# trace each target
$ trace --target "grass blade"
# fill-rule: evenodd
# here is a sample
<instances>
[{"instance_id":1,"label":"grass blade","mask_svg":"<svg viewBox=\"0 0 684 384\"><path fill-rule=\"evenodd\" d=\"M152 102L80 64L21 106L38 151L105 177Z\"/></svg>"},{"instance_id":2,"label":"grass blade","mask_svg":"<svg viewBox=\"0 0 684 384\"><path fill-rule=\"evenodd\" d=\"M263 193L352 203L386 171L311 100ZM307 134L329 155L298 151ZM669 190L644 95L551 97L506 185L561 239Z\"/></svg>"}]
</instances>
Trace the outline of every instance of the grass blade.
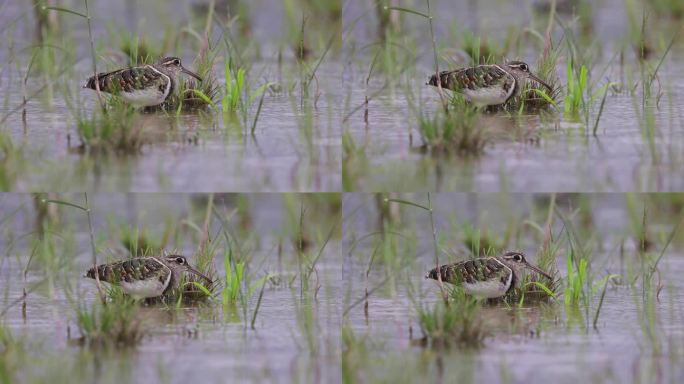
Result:
<instances>
[{"instance_id":1,"label":"grass blade","mask_svg":"<svg viewBox=\"0 0 684 384\"><path fill-rule=\"evenodd\" d=\"M52 6L47 6L42 8L45 10L51 10L72 14L87 19L88 17L87 15L68 9L60 7Z\"/></svg>"},{"instance_id":2,"label":"grass blade","mask_svg":"<svg viewBox=\"0 0 684 384\"><path fill-rule=\"evenodd\" d=\"M420 208L429 212L431 209L425 206L406 200L398 199L385 199L385 202L390 203L388 202L393 202L406 205L413 206L419 208Z\"/></svg>"},{"instance_id":3,"label":"grass blade","mask_svg":"<svg viewBox=\"0 0 684 384\"><path fill-rule=\"evenodd\" d=\"M81 210L86 212L89 210L88 209L82 206L72 203L64 201L58 200L49 199L45 199L41 201L46 204L49 203L63 205L73 207Z\"/></svg>"}]
</instances>

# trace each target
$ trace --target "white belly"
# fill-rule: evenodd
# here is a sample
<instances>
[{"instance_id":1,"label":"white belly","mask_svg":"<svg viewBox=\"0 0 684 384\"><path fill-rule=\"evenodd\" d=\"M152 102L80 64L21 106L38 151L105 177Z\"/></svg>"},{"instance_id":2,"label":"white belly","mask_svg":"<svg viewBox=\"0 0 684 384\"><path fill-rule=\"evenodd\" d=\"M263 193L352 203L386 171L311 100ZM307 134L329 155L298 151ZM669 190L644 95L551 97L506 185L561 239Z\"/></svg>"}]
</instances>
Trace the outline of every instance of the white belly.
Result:
<instances>
[{"instance_id":1,"label":"white belly","mask_svg":"<svg viewBox=\"0 0 684 384\"><path fill-rule=\"evenodd\" d=\"M509 92L504 91L502 87L494 87L492 88L480 88L475 90L471 90L467 88L463 89L463 93L468 100L473 104L477 106L484 106L504 104L510 95Z\"/></svg>"},{"instance_id":2,"label":"white belly","mask_svg":"<svg viewBox=\"0 0 684 384\"><path fill-rule=\"evenodd\" d=\"M152 87L147 89L141 90L136 90L132 92L121 92L120 94L123 99L128 103L132 104L136 106L155 106L161 104L165 99L165 94L159 91L158 87Z\"/></svg>"},{"instance_id":3,"label":"white belly","mask_svg":"<svg viewBox=\"0 0 684 384\"><path fill-rule=\"evenodd\" d=\"M137 299L149 298L161 296L166 287L165 283L156 278L142 281L135 280L132 282L121 281L119 285L125 293Z\"/></svg>"},{"instance_id":4,"label":"white belly","mask_svg":"<svg viewBox=\"0 0 684 384\"><path fill-rule=\"evenodd\" d=\"M488 281L479 282L475 284L470 284L466 282L462 282L462 286L466 293L470 295L482 298L497 298L505 295L508 288L508 284L502 283L500 279L492 279Z\"/></svg>"}]
</instances>

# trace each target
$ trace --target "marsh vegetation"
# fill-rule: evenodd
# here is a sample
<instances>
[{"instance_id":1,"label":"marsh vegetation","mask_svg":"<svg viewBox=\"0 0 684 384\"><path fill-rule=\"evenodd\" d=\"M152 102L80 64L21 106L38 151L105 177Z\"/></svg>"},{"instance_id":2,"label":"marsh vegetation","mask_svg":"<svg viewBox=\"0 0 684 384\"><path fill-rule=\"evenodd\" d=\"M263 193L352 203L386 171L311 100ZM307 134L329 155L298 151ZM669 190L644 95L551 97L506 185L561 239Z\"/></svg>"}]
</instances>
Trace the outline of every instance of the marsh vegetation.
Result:
<instances>
[{"instance_id":1,"label":"marsh vegetation","mask_svg":"<svg viewBox=\"0 0 684 384\"><path fill-rule=\"evenodd\" d=\"M339 279L339 241L341 237L341 202L338 194L187 195L111 194L59 194L31 195L7 194L0 197L3 257L0 261L0 378L5 382L37 382L49 377L55 382L135 382L173 377L173 382L189 376L221 381L229 370L231 379L245 381L280 380L299 381L335 380L340 371L330 361L338 358L339 327L334 327ZM196 268L211 277L215 284L189 279L180 284L181 289L154 300L134 300L115 286L82 277L94 262L103 263L144 255L159 255L160 248L185 256Z\"/></svg>"},{"instance_id":2,"label":"marsh vegetation","mask_svg":"<svg viewBox=\"0 0 684 384\"><path fill-rule=\"evenodd\" d=\"M682 164L681 147L678 138L684 129L678 111L682 109L682 91L675 85L681 81L681 19L677 17L677 6L667 2L611 1L596 4L584 1L564 1L461 3L432 0L408 2L388 1L349 4L345 11L344 42L350 65L345 74L345 107L343 118L343 190L349 191L677 191L683 188L671 165ZM473 114L460 94L424 84L438 72L482 64L502 64L507 60L521 60L529 64L530 70L551 86L550 90L528 81L518 95L501 105Z\"/></svg>"},{"instance_id":3,"label":"marsh vegetation","mask_svg":"<svg viewBox=\"0 0 684 384\"><path fill-rule=\"evenodd\" d=\"M0 45L0 131L3 137L0 155L3 190L87 190L95 188L112 190L179 191L331 191L340 189L339 115L334 102L339 70L341 16L338 3L291 0L280 2L207 1L195 4L179 1L132 6L104 1L40 1L2 5L0 33L3 41ZM184 66L201 76L202 82L181 76L173 94L158 107L134 108L115 96L82 87L90 76L130 66L154 63L164 56L181 57Z\"/></svg>"},{"instance_id":4,"label":"marsh vegetation","mask_svg":"<svg viewBox=\"0 0 684 384\"><path fill-rule=\"evenodd\" d=\"M677 278L683 269L681 223L684 218L680 194L664 195L618 194L392 194L348 194L343 201L345 222L343 249L346 257L342 344L342 375L349 382L443 380L458 375L461 382L503 382L559 380L563 382L590 381L632 381L673 380L681 374L681 301L682 285ZM554 280L524 280L517 288L498 300L479 300L466 294L457 286L424 277L426 272L438 265L489 255L499 255L510 248L524 252L529 260L551 274ZM646 235L650 239L647 251L640 245ZM628 373L621 368L627 363L635 368ZM394 214L388 215L387 205L395 205Z\"/></svg>"}]
</instances>

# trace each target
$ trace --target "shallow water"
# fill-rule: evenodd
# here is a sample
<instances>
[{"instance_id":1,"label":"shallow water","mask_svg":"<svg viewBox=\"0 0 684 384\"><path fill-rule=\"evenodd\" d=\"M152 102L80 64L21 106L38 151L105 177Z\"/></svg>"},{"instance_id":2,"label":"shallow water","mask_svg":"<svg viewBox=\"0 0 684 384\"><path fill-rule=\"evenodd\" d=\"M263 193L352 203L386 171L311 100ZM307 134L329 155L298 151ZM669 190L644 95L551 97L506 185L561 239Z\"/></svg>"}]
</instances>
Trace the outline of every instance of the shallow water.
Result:
<instances>
[{"instance_id":1,"label":"shallow water","mask_svg":"<svg viewBox=\"0 0 684 384\"><path fill-rule=\"evenodd\" d=\"M420 153L417 148L422 145L416 115L410 103L429 116L441 106L435 88L424 85L430 73L435 72L428 25L422 17L406 16L404 27L410 37L395 42L410 51L407 71L396 76L394 86L388 86L377 67L367 88L365 82L375 51L363 45L365 41L375 40L374 14L362 6L348 6L346 19L359 21L348 37L350 64L345 67L344 80L349 99L343 129L365 153L368 162L358 170L345 162L357 175L344 189L351 191L468 191L554 192L565 191L680 191L684 186L679 170L684 164L683 150L684 122L681 113L684 100L684 46L679 42L674 44L658 75L660 82L655 88L663 93L658 108L653 108L656 133L652 146L648 141L640 124L641 90L634 96L609 92L595 138L591 135L600 100L594 106L588 131L559 114L549 123L542 123L534 116L526 117L522 123L504 115L495 117L505 122L495 128L495 139L486 147L483 156L473 159L434 157ZM542 30L545 22L542 16L535 16L529 2L503 2L495 6L479 2L458 3L435 1L433 5L435 35L440 48L448 56L454 28L467 28L496 42L504 40L510 27L520 29L532 23ZM634 84L638 79L639 70L630 47L622 48L628 29L623 2L608 1L594 7L591 37L602 45L601 54L596 60L592 81ZM662 21L653 25L652 34L660 33L667 42L682 24L674 21ZM568 57L564 52L559 60L557 73L564 84ZM527 48L523 56L533 68L538 52ZM477 126L483 130L490 128L493 116L486 116ZM625 68L620 68L619 59L612 57L621 49L625 50ZM364 121L364 99L371 95L368 107L368 125ZM511 17L504 21L495 17L500 11ZM449 66L440 60L441 71ZM629 80L632 71L637 80ZM560 18L570 23L571 17ZM562 37L557 32L556 41Z\"/></svg>"},{"instance_id":2,"label":"shallow water","mask_svg":"<svg viewBox=\"0 0 684 384\"><path fill-rule=\"evenodd\" d=\"M363 362L351 374L362 381L406 381L451 382L458 376L460 382L558 382L565 383L588 382L678 382L684 374L680 363L682 357L684 286L678 277L684 270L684 256L680 248L668 250L663 259L661 283L664 287L655 306L655 337L660 348L656 349L641 324L640 318L644 313L640 282L633 289L626 285L609 285L595 330L591 325L598 302L598 295L592 302L586 328L583 320L573 322L563 305L526 305L522 310L499 305L484 307L479 318L490 332L480 350L452 348L446 350L420 347L418 341L422 336L416 313L416 305L430 306L441 297L436 282L421 277L435 265L428 215L416 207L403 210L402 222L409 227L401 233L416 233L415 249L399 245L395 257L398 261L386 263L378 256L367 281L364 274L377 243L361 237L376 230L374 202L370 195L357 195L345 197L345 216L362 206L345 228L345 252L355 243L354 251L346 255L343 273L350 292L348 303L360 303L350 309L344 323L353 330L358 339L365 339L372 360ZM433 194L440 247L453 252L449 257L440 251L441 263L466 257L457 246L459 239L452 235L455 223L478 223L478 228L500 234L511 216L524 218L534 214L537 197L529 195L513 195L509 198L493 195ZM624 210L625 198L620 195L590 196L595 233L603 239L606 251L593 253L593 268L601 276L610 273L625 277L626 270L615 245L624 234L629 221ZM533 263L536 246L524 236L518 246ZM372 292L368 304L368 316L364 314L363 299L366 286ZM563 247L558 262L562 277L566 275L563 261L568 247ZM407 200L425 204L424 195L402 195ZM627 259L634 256L628 241L625 245Z\"/></svg>"},{"instance_id":3,"label":"shallow water","mask_svg":"<svg viewBox=\"0 0 684 384\"><path fill-rule=\"evenodd\" d=\"M91 67L86 24L77 18L65 18L64 24L74 38L63 44L76 45L64 65L72 66L51 89L45 87L44 77L35 73L28 79L26 93L37 95L26 104L26 125L22 120L23 80L31 55L33 27L31 8L11 1L0 14L0 24L11 21L28 11L30 17L19 20L14 34L10 28L2 32L12 37L12 47L0 45L0 61L6 63L11 58L20 64L1 65L0 80L3 101L0 105L0 116L10 113L1 129L10 134L15 146L23 149L20 175L9 188L19 191L169 191L190 192L213 191L340 191L341 158L337 85L340 71L339 56L332 51L317 70L316 102L308 118L306 110L299 107L300 93L298 84L290 92L268 93L265 97L253 137L249 135L258 103L252 106L242 135L220 115L213 121L191 113L177 120L174 113L145 116L144 130L154 133L139 155L123 156L83 156L73 149L79 145L74 108L67 104L60 87L64 86L76 93L82 113L86 115L97 108L97 97L93 91L80 88L92 71ZM176 23L187 24L193 13L187 2L165 3L164 9L143 4L96 1L91 10L94 20L94 36L102 56L99 69L116 67L112 62L123 64L117 43L109 32L106 20L119 20L148 40L162 39L164 30ZM248 57L253 89L269 81L286 90L300 71L288 47L280 48L285 21L280 4L254 1L250 15L253 29L252 43L261 57ZM197 53L182 47L180 52L168 52L182 57L187 67ZM223 56L219 56L214 71L219 83L224 83ZM305 133L306 119L310 119L311 133ZM282 64L277 61L279 49L283 50ZM216 45L223 45L217 32ZM115 24L115 28L126 28L120 24Z\"/></svg>"},{"instance_id":4,"label":"shallow water","mask_svg":"<svg viewBox=\"0 0 684 384\"><path fill-rule=\"evenodd\" d=\"M31 362L31 369L21 368L19 376L23 382L117 382L158 382L181 383L193 380L204 382L261 382L335 382L339 376L339 293L341 289L338 239L335 235L323 252L317 268L317 281L321 286L315 301L300 300L299 282L288 285L287 281L297 273L289 240L280 238L287 234L283 196L275 194L263 194L248 198L250 222L257 228L258 244L249 254L253 276L260 277L269 272L279 277L266 285L254 330L249 327L256 296L251 301L247 322L241 322L242 313L235 315L212 303L199 307L183 306L178 310L161 306L143 307L139 315L149 332L139 346L130 349L114 350L80 347L75 340L80 336L75 318L75 305L91 305L98 300L94 281L80 277L90 261L87 227L83 215L65 209L63 219L70 224L54 233L64 242L75 239L73 254L61 255L62 241L56 241L57 252L69 266L53 280L45 282L32 293L31 287L44 280L38 268L44 265L42 259L29 270L27 281L23 282L22 273L31 252L23 247L33 225L31 196L3 196L0 204L5 212L15 213L4 222L1 247L10 251L13 257L4 257L0 262L1 301L3 309L22 297L22 289L27 287L26 316L22 316L21 303L10 307L3 320L23 346ZM91 199L96 234L136 221L154 237L163 231L163 226L156 224L168 217L191 220L200 196L100 194ZM98 236L98 243L102 248L101 258L116 259L115 238ZM308 344L300 317L310 309L312 318L311 327L314 344ZM218 209L230 211L234 205L232 197L217 197ZM337 218L329 217L323 220L313 219L312 223L328 230ZM180 249L192 263L193 242L183 242ZM284 241L281 256L275 255L279 241ZM215 263L221 269L222 250ZM66 295L64 287L72 287L71 295ZM78 195L74 195L70 201L78 202ZM108 207L98 209L105 201ZM320 243L316 239L314 251Z\"/></svg>"}]
</instances>

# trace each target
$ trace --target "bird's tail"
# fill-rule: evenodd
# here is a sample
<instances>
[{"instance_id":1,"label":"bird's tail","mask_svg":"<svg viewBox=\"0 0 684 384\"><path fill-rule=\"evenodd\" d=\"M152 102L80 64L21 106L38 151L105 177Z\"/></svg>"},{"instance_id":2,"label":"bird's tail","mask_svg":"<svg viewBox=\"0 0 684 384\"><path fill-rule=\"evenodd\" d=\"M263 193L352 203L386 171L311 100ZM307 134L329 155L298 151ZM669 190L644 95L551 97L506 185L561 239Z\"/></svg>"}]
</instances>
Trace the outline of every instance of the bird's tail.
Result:
<instances>
[{"instance_id":1,"label":"bird's tail","mask_svg":"<svg viewBox=\"0 0 684 384\"><path fill-rule=\"evenodd\" d=\"M450 89L449 88L449 75L453 72L451 71L443 71L438 74L440 75L433 74L430 78L427 84L427 85L438 86L438 81L442 88Z\"/></svg>"},{"instance_id":2,"label":"bird's tail","mask_svg":"<svg viewBox=\"0 0 684 384\"><path fill-rule=\"evenodd\" d=\"M106 82L107 74L105 73L101 73L97 74L97 82L99 86L99 91L104 91L106 88ZM83 88L87 88L91 89L96 90L96 76L91 76L87 81Z\"/></svg>"},{"instance_id":3,"label":"bird's tail","mask_svg":"<svg viewBox=\"0 0 684 384\"><path fill-rule=\"evenodd\" d=\"M445 269L446 265L445 265L438 268L434 268L429 271L425 276L426 279L431 279L438 280L438 274L441 274L441 279L442 281L446 281L446 273Z\"/></svg>"},{"instance_id":4,"label":"bird's tail","mask_svg":"<svg viewBox=\"0 0 684 384\"><path fill-rule=\"evenodd\" d=\"M107 268L107 265L103 264L97 266L97 272L99 280L104 281L108 281L110 280L112 271L111 268ZM89 278L95 279L95 267L90 267L87 271L84 277Z\"/></svg>"}]
</instances>

